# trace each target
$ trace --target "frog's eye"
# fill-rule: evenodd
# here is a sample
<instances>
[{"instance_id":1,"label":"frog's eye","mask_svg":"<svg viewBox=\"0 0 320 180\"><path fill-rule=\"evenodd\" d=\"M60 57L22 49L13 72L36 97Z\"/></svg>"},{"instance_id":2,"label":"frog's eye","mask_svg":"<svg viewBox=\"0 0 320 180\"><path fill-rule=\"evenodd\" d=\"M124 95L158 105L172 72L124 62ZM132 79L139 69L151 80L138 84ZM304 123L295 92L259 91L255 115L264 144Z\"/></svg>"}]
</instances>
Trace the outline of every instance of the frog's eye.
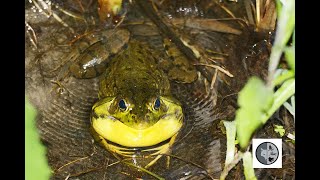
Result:
<instances>
[{"instance_id":1,"label":"frog's eye","mask_svg":"<svg viewBox=\"0 0 320 180\"><path fill-rule=\"evenodd\" d=\"M157 98L154 103L154 109L157 110L160 108L161 103L159 98Z\"/></svg>"},{"instance_id":2,"label":"frog's eye","mask_svg":"<svg viewBox=\"0 0 320 180\"><path fill-rule=\"evenodd\" d=\"M122 98L119 102L118 107L119 105L120 110L125 111L127 108L127 106L124 100Z\"/></svg>"}]
</instances>

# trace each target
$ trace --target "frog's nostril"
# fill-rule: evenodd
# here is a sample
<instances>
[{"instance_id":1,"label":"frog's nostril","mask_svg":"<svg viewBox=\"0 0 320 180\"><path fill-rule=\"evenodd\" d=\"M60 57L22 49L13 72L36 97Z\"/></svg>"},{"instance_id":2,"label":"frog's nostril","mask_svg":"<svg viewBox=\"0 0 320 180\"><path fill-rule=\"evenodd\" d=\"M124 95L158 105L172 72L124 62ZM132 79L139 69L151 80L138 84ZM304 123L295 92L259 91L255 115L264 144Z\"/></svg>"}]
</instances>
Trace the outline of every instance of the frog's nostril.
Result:
<instances>
[{"instance_id":1,"label":"frog's nostril","mask_svg":"<svg viewBox=\"0 0 320 180\"><path fill-rule=\"evenodd\" d=\"M136 118L136 115L133 115L131 116L133 120L134 119Z\"/></svg>"}]
</instances>

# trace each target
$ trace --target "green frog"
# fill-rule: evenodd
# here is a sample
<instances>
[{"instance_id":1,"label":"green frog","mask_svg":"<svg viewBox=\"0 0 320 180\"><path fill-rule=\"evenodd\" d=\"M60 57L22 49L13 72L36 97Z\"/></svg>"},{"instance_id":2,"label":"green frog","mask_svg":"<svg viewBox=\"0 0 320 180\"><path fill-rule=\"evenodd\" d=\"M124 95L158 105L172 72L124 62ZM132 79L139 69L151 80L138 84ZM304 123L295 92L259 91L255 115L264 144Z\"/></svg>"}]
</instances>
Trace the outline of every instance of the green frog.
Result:
<instances>
[{"instance_id":1,"label":"green frog","mask_svg":"<svg viewBox=\"0 0 320 180\"><path fill-rule=\"evenodd\" d=\"M183 111L180 103L170 94L170 84L169 79L175 79L175 76L179 76L175 68L169 68L169 72L174 76L168 77L166 73L158 66L159 54L156 50L152 49L145 43L135 40L130 40L130 34L127 30L121 29L109 31L101 38L87 44L69 67L69 70L74 77L81 78L92 78L101 74L99 92L98 96L99 100L93 105L90 120L92 133L96 140L100 142L105 148L116 156L120 155L126 157L146 156L150 155L156 157L145 167L149 167L154 163L165 153L169 153L172 146L177 136L183 125ZM185 78L188 82L196 79L195 72L189 77ZM172 57L179 57L177 53ZM182 82L184 79L179 77ZM189 66L188 70L192 70Z\"/></svg>"},{"instance_id":2,"label":"green frog","mask_svg":"<svg viewBox=\"0 0 320 180\"><path fill-rule=\"evenodd\" d=\"M130 41L125 49L114 57L111 60L100 83L99 94L99 101L93 105L91 119L92 128L107 149L111 152L125 156L130 156L147 152L153 155L167 153L172 145L176 136L181 128L183 123L183 113L180 103L171 96L169 79L163 71L159 69L156 63L156 56L146 45L136 41Z\"/></svg>"}]
</instances>

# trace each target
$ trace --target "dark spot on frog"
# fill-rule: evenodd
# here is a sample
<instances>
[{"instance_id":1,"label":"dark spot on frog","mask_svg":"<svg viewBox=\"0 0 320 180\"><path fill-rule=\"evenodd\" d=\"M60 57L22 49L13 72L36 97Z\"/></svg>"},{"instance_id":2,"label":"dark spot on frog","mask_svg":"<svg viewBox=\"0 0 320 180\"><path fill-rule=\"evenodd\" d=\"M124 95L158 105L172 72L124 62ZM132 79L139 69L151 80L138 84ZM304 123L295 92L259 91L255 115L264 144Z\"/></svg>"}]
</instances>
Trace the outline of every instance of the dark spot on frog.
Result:
<instances>
[{"instance_id":1,"label":"dark spot on frog","mask_svg":"<svg viewBox=\"0 0 320 180\"><path fill-rule=\"evenodd\" d=\"M142 79L146 81L147 80L149 79L145 77L143 78ZM149 73L148 73L149 75L151 74Z\"/></svg>"},{"instance_id":2,"label":"dark spot on frog","mask_svg":"<svg viewBox=\"0 0 320 180\"><path fill-rule=\"evenodd\" d=\"M164 50L167 51L168 51L170 47L166 44L164 44Z\"/></svg>"},{"instance_id":3,"label":"dark spot on frog","mask_svg":"<svg viewBox=\"0 0 320 180\"><path fill-rule=\"evenodd\" d=\"M109 59L111 59L115 57L117 55L115 53L111 53L108 58ZM115 63L114 61L112 65Z\"/></svg>"},{"instance_id":4,"label":"dark spot on frog","mask_svg":"<svg viewBox=\"0 0 320 180\"><path fill-rule=\"evenodd\" d=\"M134 68L131 67L126 67L124 70L130 71Z\"/></svg>"},{"instance_id":5,"label":"dark spot on frog","mask_svg":"<svg viewBox=\"0 0 320 180\"><path fill-rule=\"evenodd\" d=\"M170 61L173 62L175 59L173 56L169 56Z\"/></svg>"},{"instance_id":6,"label":"dark spot on frog","mask_svg":"<svg viewBox=\"0 0 320 180\"><path fill-rule=\"evenodd\" d=\"M93 116L91 117L95 117L93 118L98 119L99 116L94 112L96 111L93 111L91 115Z\"/></svg>"},{"instance_id":7,"label":"dark spot on frog","mask_svg":"<svg viewBox=\"0 0 320 180\"><path fill-rule=\"evenodd\" d=\"M143 52L141 50L140 44L139 47L137 51L136 50L137 54L141 54L142 56Z\"/></svg>"},{"instance_id":8,"label":"dark spot on frog","mask_svg":"<svg viewBox=\"0 0 320 180\"><path fill-rule=\"evenodd\" d=\"M143 63L142 57L141 59L139 56L138 61L141 63Z\"/></svg>"},{"instance_id":9,"label":"dark spot on frog","mask_svg":"<svg viewBox=\"0 0 320 180\"><path fill-rule=\"evenodd\" d=\"M123 49L127 49L129 45L126 43L123 45Z\"/></svg>"},{"instance_id":10,"label":"dark spot on frog","mask_svg":"<svg viewBox=\"0 0 320 180\"><path fill-rule=\"evenodd\" d=\"M103 115L99 115L98 117L102 119L103 119L107 116Z\"/></svg>"},{"instance_id":11,"label":"dark spot on frog","mask_svg":"<svg viewBox=\"0 0 320 180\"><path fill-rule=\"evenodd\" d=\"M134 122L135 123L137 123L138 122L136 116L137 115L131 115L132 119ZM129 119L128 117L128 121L129 123Z\"/></svg>"}]
</instances>

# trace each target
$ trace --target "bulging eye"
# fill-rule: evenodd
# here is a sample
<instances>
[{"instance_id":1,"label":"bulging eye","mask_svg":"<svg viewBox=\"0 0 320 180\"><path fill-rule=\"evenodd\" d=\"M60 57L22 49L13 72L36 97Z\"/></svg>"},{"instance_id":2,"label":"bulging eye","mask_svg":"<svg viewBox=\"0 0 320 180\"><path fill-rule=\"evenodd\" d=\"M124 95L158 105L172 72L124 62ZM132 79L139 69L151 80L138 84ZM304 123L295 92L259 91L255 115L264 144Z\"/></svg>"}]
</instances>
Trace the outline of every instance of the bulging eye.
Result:
<instances>
[{"instance_id":1,"label":"bulging eye","mask_svg":"<svg viewBox=\"0 0 320 180\"><path fill-rule=\"evenodd\" d=\"M119 105L120 110L125 111L127 108L127 106L124 100L122 99L120 100L118 105Z\"/></svg>"},{"instance_id":2,"label":"bulging eye","mask_svg":"<svg viewBox=\"0 0 320 180\"><path fill-rule=\"evenodd\" d=\"M157 98L154 103L154 109L157 110L160 108L161 103L159 98Z\"/></svg>"}]
</instances>

